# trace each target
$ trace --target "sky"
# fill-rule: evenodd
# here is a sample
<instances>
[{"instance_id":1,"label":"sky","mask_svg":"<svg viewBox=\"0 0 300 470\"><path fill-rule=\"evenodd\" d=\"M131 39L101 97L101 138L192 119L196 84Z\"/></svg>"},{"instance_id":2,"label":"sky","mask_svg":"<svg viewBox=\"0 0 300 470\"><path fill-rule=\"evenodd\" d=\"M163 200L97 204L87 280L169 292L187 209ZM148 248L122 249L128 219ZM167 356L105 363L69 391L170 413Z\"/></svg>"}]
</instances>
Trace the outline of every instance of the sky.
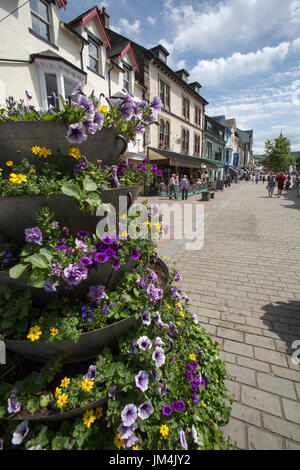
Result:
<instances>
[{"instance_id":1,"label":"sky","mask_svg":"<svg viewBox=\"0 0 300 470\"><path fill-rule=\"evenodd\" d=\"M235 118L238 128L245 130L254 129L254 154L264 154L265 143L268 139L272 141L279 136L280 132L291 141L291 148L295 151L300 151L300 0L158 0L104 0L100 2L93 0L68 0L67 12L61 11L63 21L69 21L95 5L101 9L104 5L110 17L111 28L147 48L152 47L160 43L169 51L168 64L174 71L184 68L190 73L189 82L198 81L202 86L200 93L209 103L205 113L211 116L224 114L227 119Z\"/></svg>"}]
</instances>

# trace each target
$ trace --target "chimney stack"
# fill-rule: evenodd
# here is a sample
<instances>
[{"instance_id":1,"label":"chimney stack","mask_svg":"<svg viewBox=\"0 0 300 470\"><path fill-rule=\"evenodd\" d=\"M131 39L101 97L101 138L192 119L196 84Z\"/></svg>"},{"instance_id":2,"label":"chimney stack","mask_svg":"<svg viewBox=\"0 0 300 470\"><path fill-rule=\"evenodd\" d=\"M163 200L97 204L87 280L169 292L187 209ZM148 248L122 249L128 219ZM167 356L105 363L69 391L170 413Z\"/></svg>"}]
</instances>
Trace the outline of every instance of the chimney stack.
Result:
<instances>
[{"instance_id":1,"label":"chimney stack","mask_svg":"<svg viewBox=\"0 0 300 470\"><path fill-rule=\"evenodd\" d=\"M110 26L110 17L106 12L106 8L104 7L102 7L102 10L100 14L101 19L105 28L109 28Z\"/></svg>"}]
</instances>

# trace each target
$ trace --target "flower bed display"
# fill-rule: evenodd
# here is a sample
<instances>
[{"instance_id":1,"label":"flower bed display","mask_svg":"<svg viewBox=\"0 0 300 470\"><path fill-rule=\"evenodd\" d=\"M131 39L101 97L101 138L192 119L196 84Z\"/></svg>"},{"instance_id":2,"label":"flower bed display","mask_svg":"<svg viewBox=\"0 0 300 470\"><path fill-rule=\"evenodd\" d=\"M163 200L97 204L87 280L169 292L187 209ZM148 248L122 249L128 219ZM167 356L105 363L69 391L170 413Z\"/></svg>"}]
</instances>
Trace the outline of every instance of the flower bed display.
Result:
<instances>
[{"instance_id":1,"label":"flower bed display","mask_svg":"<svg viewBox=\"0 0 300 470\"><path fill-rule=\"evenodd\" d=\"M91 162L79 146L104 129L122 132L130 139L156 121L152 112L160 109L160 99L154 98L149 107L146 102L134 103L131 97L109 103L110 108L105 108L93 94L87 98L80 87L78 105L62 103L62 110L49 110L43 113L8 100L7 109L0 112L3 127L10 125L10 121L61 121L65 123L67 140L75 145L64 150L58 138L52 145L38 133L35 142L26 141L23 148L22 160L10 154L0 154L0 223L4 233L0 239L0 333L7 346L7 365L0 371L0 448L11 449L99 450L134 449L155 450L226 449L231 447L230 440L224 438L221 429L229 420L230 408L225 384L226 370L218 354L217 345L189 311L187 295L175 286L181 276L157 257L155 241L166 229L158 206L148 207L147 202L131 207L142 183L161 174L156 166L147 161L134 164L122 162ZM28 158L29 150L41 163L35 167L32 157ZM118 198L122 190L125 196L123 208ZM104 217L110 203L113 210ZM102 213L98 217L96 211L100 206Z\"/></svg>"}]
</instances>

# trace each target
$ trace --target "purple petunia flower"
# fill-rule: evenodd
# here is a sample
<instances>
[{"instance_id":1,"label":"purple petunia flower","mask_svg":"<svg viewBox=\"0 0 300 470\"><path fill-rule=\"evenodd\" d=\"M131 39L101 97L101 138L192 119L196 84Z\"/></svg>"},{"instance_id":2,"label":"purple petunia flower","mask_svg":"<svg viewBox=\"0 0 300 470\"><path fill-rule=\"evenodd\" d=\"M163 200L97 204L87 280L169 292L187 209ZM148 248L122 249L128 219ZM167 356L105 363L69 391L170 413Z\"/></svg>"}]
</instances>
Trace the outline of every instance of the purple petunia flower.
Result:
<instances>
[{"instance_id":1,"label":"purple petunia flower","mask_svg":"<svg viewBox=\"0 0 300 470\"><path fill-rule=\"evenodd\" d=\"M7 412L10 413L17 413L19 412L21 408L21 404L18 402L17 393L17 388L14 388L12 391L10 396L7 401Z\"/></svg>"},{"instance_id":2,"label":"purple petunia flower","mask_svg":"<svg viewBox=\"0 0 300 470\"><path fill-rule=\"evenodd\" d=\"M169 325L161 320L161 318L159 312L156 312L157 317L156 320L157 323L160 328L169 328Z\"/></svg>"},{"instance_id":3,"label":"purple petunia flower","mask_svg":"<svg viewBox=\"0 0 300 470\"><path fill-rule=\"evenodd\" d=\"M103 113L100 113L97 109L94 115L94 125L96 125L98 130L101 130L103 126L104 118Z\"/></svg>"},{"instance_id":4,"label":"purple petunia flower","mask_svg":"<svg viewBox=\"0 0 300 470\"><path fill-rule=\"evenodd\" d=\"M118 174L117 176L118 170L116 166L112 166L111 170L112 172L112 176L114 187L119 188L120 186L120 184L118 180Z\"/></svg>"},{"instance_id":5,"label":"purple petunia flower","mask_svg":"<svg viewBox=\"0 0 300 470\"><path fill-rule=\"evenodd\" d=\"M137 355L139 354L138 349L136 347L136 343L134 340L132 344L131 343L131 348L128 352L128 354Z\"/></svg>"},{"instance_id":6,"label":"purple petunia flower","mask_svg":"<svg viewBox=\"0 0 300 470\"><path fill-rule=\"evenodd\" d=\"M148 279L146 278L140 278L139 280L138 278L136 282L140 288L144 290L146 289L148 283Z\"/></svg>"},{"instance_id":7,"label":"purple petunia flower","mask_svg":"<svg viewBox=\"0 0 300 470\"><path fill-rule=\"evenodd\" d=\"M42 245L42 234L41 230L37 227L33 227L35 228L31 228L25 229L25 240L26 242L35 244Z\"/></svg>"},{"instance_id":8,"label":"purple petunia flower","mask_svg":"<svg viewBox=\"0 0 300 470\"><path fill-rule=\"evenodd\" d=\"M106 253L104 252L99 252L95 254L95 259L98 263L102 263L103 264L107 262L108 258Z\"/></svg>"},{"instance_id":9,"label":"purple petunia flower","mask_svg":"<svg viewBox=\"0 0 300 470\"><path fill-rule=\"evenodd\" d=\"M147 270L152 281L155 283L158 281L158 277L155 272L148 268L147 269Z\"/></svg>"},{"instance_id":10,"label":"purple petunia flower","mask_svg":"<svg viewBox=\"0 0 300 470\"><path fill-rule=\"evenodd\" d=\"M80 95L85 95L84 91L83 93L82 85L78 84L75 88L72 93L72 96L79 94Z\"/></svg>"},{"instance_id":11,"label":"purple petunia flower","mask_svg":"<svg viewBox=\"0 0 300 470\"><path fill-rule=\"evenodd\" d=\"M97 132L98 128L98 125L92 120L94 119L88 119L84 121L83 120L83 125L84 125L86 130L89 134L93 135Z\"/></svg>"},{"instance_id":12,"label":"purple petunia flower","mask_svg":"<svg viewBox=\"0 0 300 470\"><path fill-rule=\"evenodd\" d=\"M80 96L78 100L78 106L82 108L88 108L93 106L93 104L92 100L91 100L84 95L86 94L80 94Z\"/></svg>"},{"instance_id":13,"label":"purple petunia flower","mask_svg":"<svg viewBox=\"0 0 300 470\"><path fill-rule=\"evenodd\" d=\"M160 347L156 347L153 353L152 358L155 362L156 363L156 367L158 368L162 367L162 366L165 362L165 355L164 350Z\"/></svg>"},{"instance_id":14,"label":"purple petunia flower","mask_svg":"<svg viewBox=\"0 0 300 470\"><path fill-rule=\"evenodd\" d=\"M195 429L194 424L191 429L191 435L194 442L196 445L198 442L198 438L196 428Z\"/></svg>"},{"instance_id":15,"label":"purple petunia flower","mask_svg":"<svg viewBox=\"0 0 300 470\"><path fill-rule=\"evenodd\" d=\"M144 420L148 419L150 415L154 412L154 409L152 405L151 401L148 400L139 406L138 411L138 416L143 420Z\"/></svg>"},{"instance_id":16,"label":"purple petunia flower","mask_svg":"<svg viewBox=\"0 0 300 470\"><path fill-rule=\"evenodd\" d=\"M161 339L160 337L155 337L157 338L153 341L152 346L154 347L163 345L164 343Z\"/></svg>"},{"instance_id":17,"label":"purple petunia flower","mask_svg":"<svg viewBox=\"0 0 300 470\"><path fill-rule=\"evenodd\" d=\"M123 446L126 449L130 448L135 445L138 440L138 439L133 433L127 440L126 438Z\"/></svg>"},{"instance_id":18,"label":"purple petunia flower","mask_svg":"<svg viewBox=\"0 0 300 470\"><path fill-rule=\"evenodd\" d=\"M135 378L136 386L143 392L144 392L148 389L149 377L146 371L142 370L135 376Z\"/></svg>"},{"instance_id":19,"label":"purple petunia flower","mask_svg":"<svg viewBox=\"0 0 300 470\"><path fill-rule=\"evenodd\" d=\"M140 254L138 250L131 250L130 257L131 255L132 259L136 260L140 258L141 255Z\"/></svg>"},{"instance_id":20,"label":"purple petunia flower","mask_svg":"<svg viewBox=\"0 0 300 470\"><path fill-rule=\"evenodd\" d=\"M149 311L145 309L142 309L140 312L140 314L142 321L143 324L149 326L151 323L151 315Z\"/></svg>"},{"instance_id":21,"label":"purple petunia flower","mask_svg":"<svg viewBox=\"0 0 300 470\"><path fill-rule=\"evenodd\" d=\"M87 279L88 275L88 272L86 268L78 263L74 263L66 267L63 271L62 277L63 279L69 287L73 286L77 286L79 284L83 281Z\"/></svg>"},{"instance_id":22,"label":"purple petunia flower","mask_svg":"<svg viewBox=\"0 0 300 470\"><path fill-rule=\"evenodd\" d=\"M29 432L28 421L29 420L24 420L17 426L12 436L11 444L16 445L20 445L28 433Z\"/></svg>"},{"instance_id":23,"label":"purple petunia flower","mask_svg":"<svg viewBox=\"0 0 300 470\"><path fill-rule=\"evenodd\" d=\"M135 424L129 425L131 426L126 426L122 423L118 428L119 434L120 432L120 437L123 439L127 439L133 435L136 425L135 427Z\"/></svg>"},{"instance_id":24,"label":"purple petunia flower","mask_svg":"<svg viewBox=\"0 0 300 470\"><path fill-rule=\"evenodd\" d=\"M188 448L186 438L184 431L181 430L180 433L180 442L182 447L186 450L188 450Z\"/></svg>"},{"instance_id":25,"label":"purple petunia flower","mask_svg":"<svg viewBox=\"0 0 300 470\"><path fill-rule=\"evenodd\" d=\"M77 234L78 237L81 238L88 238L92 235L89 232L85 231L79 231Z\"/></svg>"},{"instance_id":26,"label":"purple petunia flower","mask_svg":"<svg viewBox=\"0 0 300 470\"><path fill-rule=\"evenodd\" d=\"M100 302L100 300L106 297L105 288L103 285L98 285L94 286L90 286L88 296L93 302L98 303Z\"/></svg>"},{"instance_id":27,"label":"purple petunia flower","mask_svg":"<svg viewBox=\"0 0 300 470\"><path fill-rule=\"evenodd\" d=\"M172 415L172 411L173 411L171 406L169 405L164 405L162 408L162 412L165 416L169 416L168 417Z\"/></svg>"},{"instance_id":28,"label":"purple petunia flower","mask_svg":"<svg viewBox=\"0 0 300 470\"><path fill-rule=\"evenodd\" d=\"M172 403L172 407L175 411L179 411L181 408L181 406L179 402L175 401Z\"/></svg>"},{"instance_id":29,"label":"purple petunia flower","mask_svg":"<svg viewBox=\"0 0 300 470\"><path fill-rule=\"evenodd\" d=\"M90 258L86 257L80 257L79 260L81 264L85 266L89 266L93 264L93 262Z\"/></svg>"},{"instance_id":30,"label":"purple petunia flower","mask_svg":"<svg viewBox=\"0 0 300 470\"><path fill-rule=\"evenodd\" d=\"M164 379L162 383L162 384L159 385L158 390L160 396L162 396L167 393L166 379Z\"/></svg>"},{"instance_id":31,"label":"purple petunia flower","mask_svg":"<svg viewBox=\"0 0 300 470\"><path fill-rule=\"evenodd\" d=\"M181 280L181 275L177 272L175 276L174 280L177 282Z\"/></svg>"},{"instance_id":32,"label":"purple petunia flower","mask_svg":"<svg viewBox=\"0 0 300 470\"><path fill-rule=\"evenodd\" d=\"M66 138L70 143L79 144L86 140L87 138L87 134L86 134L84 125L81 123L75 123L77 124L72 124L69 126Z\"/></svg>"},{"instance_id":33,"label":"purple petunia flower","mask_svg":"<svg viewBox=\"0 0 300 470\"><path fill-rule=\"evenodd\" d=\"M154 301L159 300L160 293L156 287L152 283L148 285L146 292L149 298L150 302L156 302Z\"/></svg>"},{"instance_id":34,"label":"purple petunia flower","mask_svg":"<svg viewBox=\"0 0 300 470\"><path fill-rule=\"evenodd\" d=\"M51 266L51 275L54 276L59 277L62 269L62 266L58 263L56 263Z\"/></svg>"},{"instance_id":35,"label":"purple petunia flower","mask_svg":"<svg viewBox=\"0 0 300 470\"><path fill-rule=\"evenodd\" d=\"M97 366L93 365L91 365L90 367L89 365L88 371L84 378L88 379L86 380L94 381L97 375Z\"/></svg>"},{"instance_id":36,"label":"purple petunia flower","mask_svg":"<svg viewBox=\"0 0 300 470\"><path fill-rule=\"evenodd\" d=\"M86 157L84 156L82 156L75 165L74 164L73 171L75 171L82 172L89 168L89 163Z\"/></svg>"},{"instance_id":37,"label":"purple petunia flower","mask_svg":"<svg viewBox=\"0 0 300 470\"><path fill-rule=\"evenodd\" d=\"M51 293L56 292L56 288L52 279L50 278L45 282L44 289L45 291Z\"/></svg>"},{"instance_id":38,"label":"purple petunia flower","mask_svg":"<svg viewBox=\"0 0 300 470\"><path fill-rule=\"evenodd\" d=\"M119 260L117 259L112 263L112 267L115 271L116 270L120 269L120 265L121 267Z\"/></svg>"},{"instance_id":39,"label":"purple petunia flower","mask_svg":"<svg viewBox=\"0 0 300 470\"><path fill-rule=\"evenodd\" d=\"M155 382L159 382L161 378L161 374L159 370L158 372L156 369L154 369L150 372L152 373L152 377Z\"/></svg>"},{"instance_id":40,"label":"purple petunia flower","mask_svg":"<svg viewBox=\"0 0 300 470\"><path fill-rule=\"evenodd\" d=\"M193 397L192 395L193 401L194 403L199 404L199 400L197 394L195 393L193 393Z\"/></svg>"},{"instance_id":41,"label":"purple petunia flower","mask_svg":"<svg viewBox=\"0 0 300 470\"><path fill-rule=\"evenodd\" d=\"M151 348L152 346L152 344L150 340L147 336L143 336L138 339L137 343L140 349L145 350L147 350Z\"/></svg>"},{"instance_id":42,"label":"purple petunia flower","mask_svg":"<svg viewBox=\"0 0 300 470\"><path fill-rule=\"evenodd\" d=\"M54 220L51 224L51 228L54 229L58 229L59 227L59 222L55 221Z\"/></svg>"},{"instance_id":43,"label":"purple petunia flower","mask_svg":"<svg viewBox=\"0 0 300 470\"><path fill-rule=\"evenodd\" d=\"M83 251L83 252L87 252L88 251L88 247L82 240L76 239L75 238L75 243L76 247Z\"/></svg>"},{"instance_id":44,"label":"purple petunia flower","mask_svg":"<svg viewBox=\"0 0 300 470\"><path fill-rule=\"evenodd\" d=\"M108 397L112 399L113 401L115 400L115 396L116 388L117 387L113 386L109 389L108 396Z\"/></svg>"},{"instance_id":45,"label":"purple petunia flower","mask_svg":"<svg viewBox=\"0 0 300 470\"><path fill-rule=\"evenodd\" d=\"M115 251L111 248L110 247L106 249L105 252L107 256L109 259L115 256L116 255Z\"/></svg>"},{"instance_id":46,"label":"purple petunia flower","mask_svg":"<svg viewBox=\"0 0 300 470\"><path fill-rule=\"evenodd\" d=\"M162 103L159 97L154 97L151 102L150 105L150 107L152 107L154 111L159 112L161 111Z\"/></svg>"},{"instance_id":47,"label":"purple petunia flower","mask_svg":"<svg viewBox=\"0 0 300 470\"><path fill-rule=\"evenodd\" d=\"M133 404L130 404L126 405L121 413L122 424L127 427L128 427L132 426L135 422L137 418L137 409L135 405Z\"/></svg>"}]
</instances>

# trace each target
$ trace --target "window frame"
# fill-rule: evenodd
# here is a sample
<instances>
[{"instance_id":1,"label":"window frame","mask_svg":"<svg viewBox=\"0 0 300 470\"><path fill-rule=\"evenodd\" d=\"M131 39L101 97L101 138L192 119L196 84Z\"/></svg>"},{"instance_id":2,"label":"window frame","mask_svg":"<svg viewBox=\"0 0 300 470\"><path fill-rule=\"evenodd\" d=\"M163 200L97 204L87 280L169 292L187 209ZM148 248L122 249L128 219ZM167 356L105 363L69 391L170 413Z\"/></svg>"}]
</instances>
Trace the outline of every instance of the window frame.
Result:
<instances>
[{"instance_id":1,"label":"window frame","mask_svg":"<svg viewBox=\"0 0 300 470\"><path fill-rule=\"evenodd\" d=\"M187 154L189 153L189 140L190 134L189 130L183 127L182 130L181 136L182 136L181 152Z\"/></svg>"},{"instance_id":2,"label":"window frame","mask_svg":"<svg viewBox=\"0 0 300 470\"><path fill-rule=\"evenodd\" d=\"M122 76L123 82L122 87L123 91L127 91L130 95L131 91L131 71L125 66L123 66L124 70L123 77ZM128 74L128 80L125 79L125 74ZM126 87L128 86L128 88ZM127 86L126 85L127 83Z\"/></svg>"},{"instance_id":3,"label":"window frame","mask_svg":"<svg viewBox=\"0 0 300 470\"><path fill-rule=\"evenodd\" d=\"M194 155L200 156L200 146L201 142L200 135L198 134L194 134Z\"/></svg>"},{"instance_id":4,"label":"window frame","mask_svg":"<svg viewBox=\"0 0 300 470\"><path fill-rule=\"evenodd\" d=\"M184 96L182 98L182 114L184 118L186 121L190 121L190 100Z\"/></svg>"},{"instance_id":5,"label":"window frame","mask_svg":"<svg viewBox=\"0 0 300 470\"><path fill-rule=\"evenodd\" d=\"M89 65L89 69L95 73L99 75L101 74L101 52L99 44L98 44L90 37L88 37L88 41L89 43L88 47ZM94 46L96 49L98 53L98 55L97 57L92 54L90 50L90 44ZM91 59L97 62L97 70L94 69L91 65Z\"/></svg>"},{"instance_id":6,"label":"window frame","mask_svg":"<svg viewBox=\"0 0 300 470\"><path fill-rule=\"evenodd\" d=\"M51 42L52 38L52 32L51 23L52 25L51 16L51 12L49 6L49 4L43 0L37 0L38 4L42 3L46 8L47 14L48 19L43 18L39 13L32 9L31 1L30 3L29 1L32 28L31 26L31 28L34 34L35 34L41 38L46 41ZM40 32L40 27L38 32L34 28L34 24L32 18L33 16L38 20L39 24L42 23L47 26L47 37L43 36Z\"/></svg>"},{"instance_id":7,"label":"window frame","mask_svg":"<svg viewBox=\"0 0 300 470\"><path fill-rule=\"evenodd\" d=\"M170 85L167 83L161 78L159 78L159 94L162 104L163 108L170 110Z\"/></svg>"}]
</instances>

